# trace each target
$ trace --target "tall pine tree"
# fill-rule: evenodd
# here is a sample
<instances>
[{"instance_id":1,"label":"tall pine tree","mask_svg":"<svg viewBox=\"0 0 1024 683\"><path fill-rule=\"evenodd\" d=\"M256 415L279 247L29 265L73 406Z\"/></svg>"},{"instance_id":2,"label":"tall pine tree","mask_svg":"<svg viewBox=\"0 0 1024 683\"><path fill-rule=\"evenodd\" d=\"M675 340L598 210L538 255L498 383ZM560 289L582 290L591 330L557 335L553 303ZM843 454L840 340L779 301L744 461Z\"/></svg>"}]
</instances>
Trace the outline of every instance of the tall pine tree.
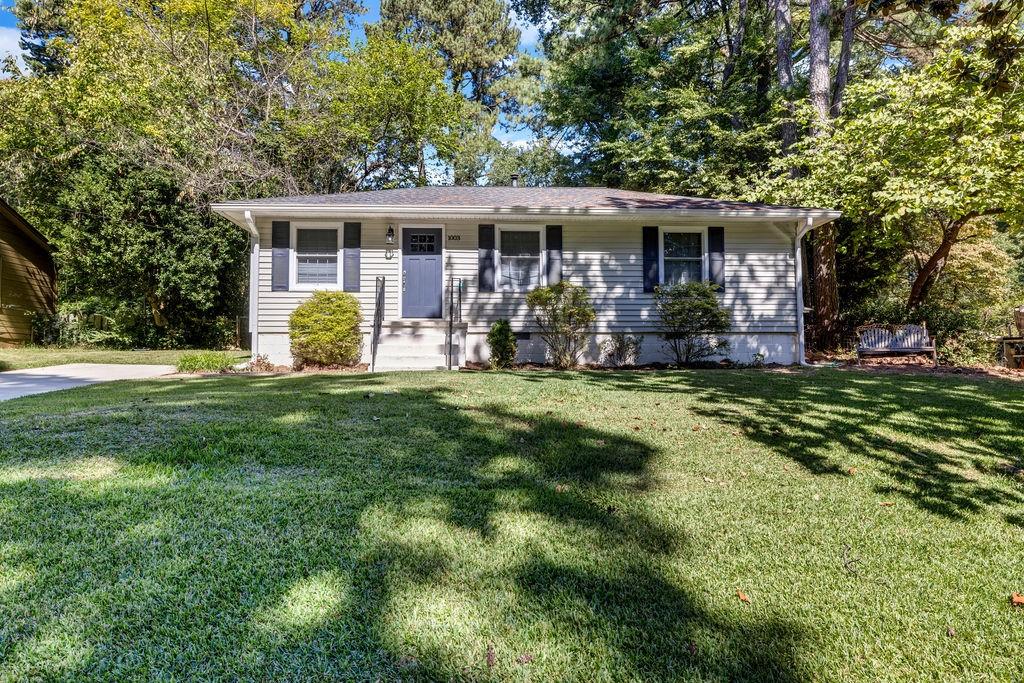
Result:
<instances>
[{"instance_id":1,"label":"tall pine tree","mask_svg":"<svg viewBox=\"0 0 1024 683\"><path fill-rule=\"evenodd\" d=\"M501 115L514 113L518 104L506 85L516 74L515 58L521 33L513 22L505 0L384 0L381 4L381 25L383 30L434 50L444 61L450 86L453 92L462 95L467 103L467 124L461 135L460 153L453 160L454 184L475 184L486 172L489 161L501 146L491 134ZM425 171L421 175L421 181L426 182Z\"/></svg>"}]
</instances>

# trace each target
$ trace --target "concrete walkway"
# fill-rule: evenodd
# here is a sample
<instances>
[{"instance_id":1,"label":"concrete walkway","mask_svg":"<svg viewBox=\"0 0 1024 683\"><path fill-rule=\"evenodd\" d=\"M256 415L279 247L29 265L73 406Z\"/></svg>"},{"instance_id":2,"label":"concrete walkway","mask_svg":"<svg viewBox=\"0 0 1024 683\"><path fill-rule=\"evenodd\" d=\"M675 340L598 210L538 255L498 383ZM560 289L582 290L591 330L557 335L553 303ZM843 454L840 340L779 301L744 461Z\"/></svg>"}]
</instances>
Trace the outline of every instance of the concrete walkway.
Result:
<instances>
[{"instance_id":1,"label":"concrete walkway","mask_svg":"<svg viewBox=\"0 0 1024 683\"><path fill-rule=\"evenodd\" d=\"M78 387L98 383L120 380L148 379L174 373L175 367L167 365L144 365L78 363L23 370L0 372L0 401L36 394Z\"/></svg>"}]
</instances>

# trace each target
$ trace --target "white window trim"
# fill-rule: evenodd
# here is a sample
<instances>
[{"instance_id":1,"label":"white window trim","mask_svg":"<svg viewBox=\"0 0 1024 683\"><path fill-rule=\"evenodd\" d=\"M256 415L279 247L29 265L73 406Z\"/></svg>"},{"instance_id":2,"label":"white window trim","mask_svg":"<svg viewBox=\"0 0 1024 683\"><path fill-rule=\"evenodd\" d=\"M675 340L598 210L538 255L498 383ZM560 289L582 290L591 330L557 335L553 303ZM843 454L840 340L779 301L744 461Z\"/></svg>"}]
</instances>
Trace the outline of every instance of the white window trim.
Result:
<instances>
[{"instance_id":1,"label":"white window trim","mask_svg":"<svg viewBox=\"0 0 1024 683\"><path fill-rule=\"evenodd\" d=\"M658 252L659 266L659 284L665 284L664 241L664 235L666 232L671 233L696 233L701 235L702 245L702 282L708 282L710 277L709 272L709 259L708 230L707 226L659 226Z\"/></svg>"},{"instance_id":2,"label":"white window trim","mask_svg":"<svg viewBox=\"0 0 1024 683\"><path fill-rule=\"evenodd\" d=\"M545 226L530 224L499 224L495 226L497 233L495 237L494 264L493 264L497 291L517 292L527 292L532 289L528 286L516 286L505 282L501 269L501 256L502 232L506 231L513 232L539 232L539 264L540 270L538 287L547 286L547 266L546 233Z\"/></svg>"},{"instance_id":3,"label":"white window trim","mask_svg":"<svg viewBox=\"0 0 1024 683\"><path fill-rule=\"evenodd\" d=\"M293 221L290 228L289 271L289 290L296 291L343 290L344 279L343 228L344 222L340 226L324 225L311 225L307 224L296 225ZM297 231L302 230L333 230L337 232L338 256L337 279L336 283L298 283L298 274Z\"/></svg>"}]
</instances>

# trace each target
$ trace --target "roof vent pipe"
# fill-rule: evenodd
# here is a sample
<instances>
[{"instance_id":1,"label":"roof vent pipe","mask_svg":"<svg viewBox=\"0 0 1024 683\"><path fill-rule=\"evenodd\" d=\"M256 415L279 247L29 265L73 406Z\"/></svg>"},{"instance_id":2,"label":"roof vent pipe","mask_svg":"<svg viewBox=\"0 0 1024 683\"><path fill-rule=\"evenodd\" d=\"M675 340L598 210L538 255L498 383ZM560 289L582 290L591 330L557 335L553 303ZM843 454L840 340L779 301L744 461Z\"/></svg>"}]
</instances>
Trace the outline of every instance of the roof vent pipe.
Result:
<instances>
[{"instance_id":1,"label":"roof vent pipe","mask_svg":"<svg viewBox=\"0 0 1024 683\"><path fill-rule=\"evenodd\" d=\"M518 187L519 185L519 178L520 178L519 174L512 174L510 177L511 186L514 187Z\"/></svg>"}]
</instances>

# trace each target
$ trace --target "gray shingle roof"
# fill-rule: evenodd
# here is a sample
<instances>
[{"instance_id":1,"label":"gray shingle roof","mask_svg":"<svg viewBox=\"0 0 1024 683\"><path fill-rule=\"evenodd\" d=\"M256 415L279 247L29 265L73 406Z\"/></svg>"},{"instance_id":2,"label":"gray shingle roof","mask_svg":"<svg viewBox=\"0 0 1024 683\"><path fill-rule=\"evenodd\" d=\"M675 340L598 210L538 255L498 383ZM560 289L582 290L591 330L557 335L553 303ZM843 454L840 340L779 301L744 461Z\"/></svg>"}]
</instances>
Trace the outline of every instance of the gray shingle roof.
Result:
<instances>
[{"instance_id":1,"label":"gray shingle roof","mask_svg":"<svg viewBox=\"0 0 1024 683\"><path fill-rule=\"evenodd\" d=\"M771 205L652 193L597 187L520 187L498 186L428 186L422 187L316 195L295 196L223 202L217 205L224 208L235 206L332 206L344 207L351 206L428 207L561 209L580 210L599 209L648 210L703 210L748 211L799 208Z\"/></svg>"}]
</instances>

